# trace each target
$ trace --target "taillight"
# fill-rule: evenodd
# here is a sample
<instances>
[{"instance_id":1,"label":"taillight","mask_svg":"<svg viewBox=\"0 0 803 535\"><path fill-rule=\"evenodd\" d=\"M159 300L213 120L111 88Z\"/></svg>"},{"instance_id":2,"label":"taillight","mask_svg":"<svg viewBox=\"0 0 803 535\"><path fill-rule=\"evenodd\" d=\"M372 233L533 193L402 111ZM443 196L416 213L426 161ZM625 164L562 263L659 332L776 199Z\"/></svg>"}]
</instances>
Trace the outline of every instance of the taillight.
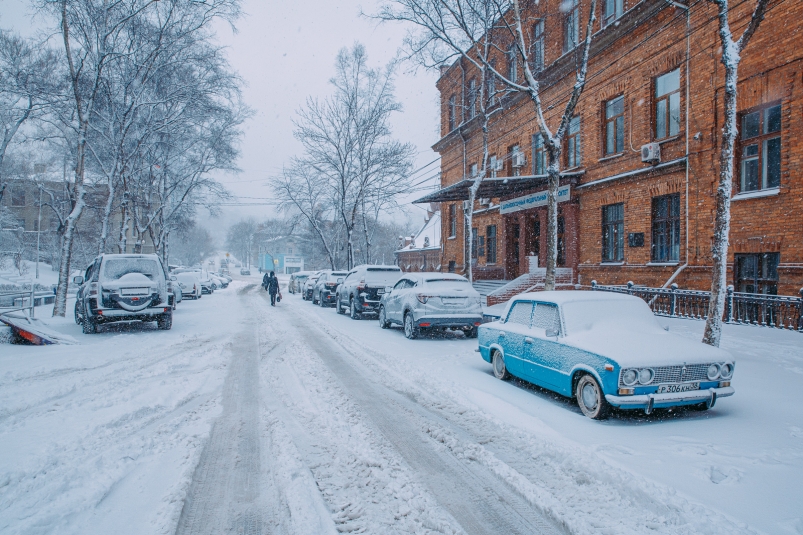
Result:
<instances>
[{"instance_id":1,"label":"taillight","mask_svg":"<svg viewBox=\"0 0 803 535\"><path fill-rule=\"evenodd\" d=\"M98 293L98 283L92 283L90 284L89 289L89 295L97 295Z\"/></svg>"},{"instance_id":2,"label":"taillight","mask_svg":"<svg viewBox=\"0 0 803 535\"><path fill-rule=\"evenodd\" d=\"M422 294L417 294L416 296L418 301L423 304L426 304L431 296Z\"/></svg>"}]
</instances>

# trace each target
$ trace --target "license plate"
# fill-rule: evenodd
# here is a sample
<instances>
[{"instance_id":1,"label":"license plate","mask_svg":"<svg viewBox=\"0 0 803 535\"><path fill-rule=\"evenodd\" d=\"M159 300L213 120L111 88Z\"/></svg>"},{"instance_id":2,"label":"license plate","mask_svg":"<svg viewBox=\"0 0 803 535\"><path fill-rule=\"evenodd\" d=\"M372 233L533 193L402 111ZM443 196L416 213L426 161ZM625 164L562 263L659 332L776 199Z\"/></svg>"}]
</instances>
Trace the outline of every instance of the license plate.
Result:
<instances>
[{"instance_id":1,"label":"license plate","mask_svg":"<svg viewBox=\"0 0 803 535\"><path fill-rule=\"evenodd\" d=\"M465 300L464 298L442 298L442 301L444 305L451 306L458 306L464 304Z\"/></svg>"},{"instance_id":2,"label":"license plate","mask_svg":"<svg viewBox=\"0 0 803 535\"><path fill-rule=\"evenodd\" d=\"M380 295L385 293L385 290L383 289L378 289L377 292L377 294L381 294Z\"/></svg>"},{"instance_id":3,"label":"license plate","mask_svg":"<svg viewBox=\"0 0 803 535\"><path fill-rule=\"evenodd\" d=\"M695 382L693 383L675 384L659 385L657 393L678 393L690 391L700 390L700 382Z\"/></svg>"},{"instance_id":4,"label":"license plate","mask_svg":"<svg viewBox=\"0 0 803 535\"><path fill-rule=\"evenodd\" d=\"M127 289L121 289L121 295L147 295L148 293L148 289L146 288L129 288Z\"/></svg>"}]
</instances>

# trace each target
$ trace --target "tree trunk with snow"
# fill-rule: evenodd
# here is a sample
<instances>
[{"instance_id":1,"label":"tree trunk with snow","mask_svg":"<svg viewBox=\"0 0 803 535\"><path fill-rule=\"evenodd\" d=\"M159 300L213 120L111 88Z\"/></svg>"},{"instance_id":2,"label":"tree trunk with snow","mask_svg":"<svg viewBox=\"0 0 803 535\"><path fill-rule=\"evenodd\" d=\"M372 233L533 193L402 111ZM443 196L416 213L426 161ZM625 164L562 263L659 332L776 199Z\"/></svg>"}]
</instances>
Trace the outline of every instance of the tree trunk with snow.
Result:
<instances>
[{"instance_id":1,"label":"tree trunk with snow","mask_svg":"<svg viewBox=\"0 0 803 535\"><path fill-rule=\"evenodd\" d=\"M728 247L730 224L730 208L734 176L734 149L738 132L737 86L738 82L738 69L742 53L754 33L763 19L768 0L758 0L749 23L739 40L734 42L729 23L729 0L708 0L718 7L718 32L722 49L721 61L725 68L724 111L724 123L720 153L720 169L716 197L716 208L714 226L714 239L712 247L712 282L710 298L703 338L702 342L718 347L720 343L727 288Z\"/></svg>"}]
</instances>

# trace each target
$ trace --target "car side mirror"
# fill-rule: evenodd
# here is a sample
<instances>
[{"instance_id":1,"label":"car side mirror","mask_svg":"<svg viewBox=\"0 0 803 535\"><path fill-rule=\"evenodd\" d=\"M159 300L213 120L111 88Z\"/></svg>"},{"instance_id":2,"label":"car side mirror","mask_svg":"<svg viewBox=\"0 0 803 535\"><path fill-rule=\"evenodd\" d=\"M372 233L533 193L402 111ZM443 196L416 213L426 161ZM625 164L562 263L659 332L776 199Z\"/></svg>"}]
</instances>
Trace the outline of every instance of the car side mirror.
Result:
<instances>
[{"instance_id":1,"label":"car side mirror","mask_svg":"<svg viewBox=\"0 0 803 535\"><path fill-rule=\"evenodd\" d=\"M84 280L83 276L78 275L78 276L73 277L73 283L78 284L83 284Z\"/></svg>"},{"instance_id":2,"label":"car side mirror","mask_svg":"<svg viewBox=\"0 0 803 535\"><path fill-rule=\"evenodd\" d=\"M554 337L557 338L559 334L558 331L552 329L548 329L545 334L547 338L548 337L550 338Z\"/></svg>"}]
</instances>

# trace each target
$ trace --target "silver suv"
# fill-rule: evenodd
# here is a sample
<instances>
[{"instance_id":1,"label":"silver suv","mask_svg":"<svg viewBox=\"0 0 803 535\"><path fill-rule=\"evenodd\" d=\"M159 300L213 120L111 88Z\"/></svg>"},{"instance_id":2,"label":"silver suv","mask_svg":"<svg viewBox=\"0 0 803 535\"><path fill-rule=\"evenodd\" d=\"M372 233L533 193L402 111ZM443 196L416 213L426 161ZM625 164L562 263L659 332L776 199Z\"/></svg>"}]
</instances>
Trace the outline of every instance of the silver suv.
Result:
<instances>
[{"instance_id":1,"label":"silver suv","mask_svg":"<svg viewBox=\"0 0 803 535\"><path fill-rule=\"evenodd\" d=\"M358 319L365 313L378 313L381 298L386 287L395 285L402 275L402 271L398 266L384 265L360 265L351 270L343 282L337 288L335 307L338 313L343 314L345 309L349 311L352 319Z\"/></svg>"},{"instance_id":2,"label":"silver suv","mask_svg":"<svg viewBox=\"0 0 803 535\"><path fill-rule=\"evenodd\" d=\"M75 321L82 326L84 334L96 333L98 325L107 323L136 320L143 321L156 321L159 329L166 330L172 328L172 319L173 297L168 290L169 279L159 257L153 254L105 254L97 257L87 269L84 275L74 277L73 282L79 285L75 308Z\"/></svg>"},{"instance_id":3,"label":"silver suv","mask_svg":"<svg viewBox=\"0 0 803 535\"><path fill-rule=\"evenodd\" d=\"M407 338L414 339L424 330L461 329L468 338L477 338L478 326L482 323L483 315L480 295L465 277L452 274L436 272L432 273L407 273L392 288L388 288L382 297L379 312L379 323L382 328L387 328L394 323L402 325Z\"/></svg>"}]
</instances>

